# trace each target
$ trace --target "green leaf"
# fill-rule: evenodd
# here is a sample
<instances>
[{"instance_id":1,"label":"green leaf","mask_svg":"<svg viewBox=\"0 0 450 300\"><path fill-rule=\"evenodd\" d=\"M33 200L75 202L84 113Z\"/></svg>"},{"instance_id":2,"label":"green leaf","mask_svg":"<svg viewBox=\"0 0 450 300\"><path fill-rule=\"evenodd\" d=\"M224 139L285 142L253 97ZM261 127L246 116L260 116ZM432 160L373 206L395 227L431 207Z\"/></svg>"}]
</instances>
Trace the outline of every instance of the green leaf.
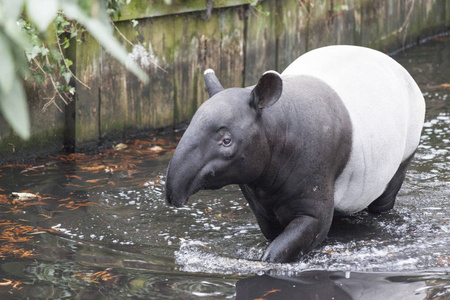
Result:
<instances>
[{"instance_id":1,"label":"green leaf","mask_svg":"<svg viewBox=\"0 0 450 300\"><path fill-rule=\"evenodd\" d=\"M27 53L27 57L29 61L30 61L36 57L40 52L41 54L41 48L38 46L34 46L29 53L28 51Z\"/></svg>"},{"instance_id":2,"label":"green leaf","mask_svg":"<svg viewBox=\"0 0 450 300\"><path fill-rule=\"evenodd\" d=\"M42 84L43 84L45 79L44 75L41 73L35 73L32 75L33 79L37 82L35 83Z\"/></svg>"},{"instance_id":3,"label":"green leaf","mask_svg":"<svg viewBox=\"0 0 450 300\"><path fill-rule=\"evenodd\" d=\"M50 51L49 49L45 47L41 47L40 51L41 49L41 54L42 56L46 56Z\"/></svg>"},{"instance_id":4,"label":"green leaf","mask_svg":"<svg viewBox=\"0 0 450 300\"><path fill-rule=\"evenodd\" d=\"M66 0L61 0L61 5L65 14L70 18L75 19L86 28L93 37L98 41L101 46L132 72L144 83L148 83L149 79L148 76L133 60L129 59L128 54L124 48L114 37L110 29L106 24L95 18L91 18L78 6L73 2Z\"/></svg>"},{"instance_id":5,"label":"green leaf","mask_svg":"<svg viewBox=\"0 0 450 300\"><path fill-rule=\"evenodd\" d=\"M1 52L0 59L0 91L7 93L12 89L13 82L15 75L15 67L14 62L13 55L9 46L8 40L0 30L0 54Z\"/></svg>"},{"instance_id":6,"label":"green leaf","mask_svg":"<svg viewBox=\"0 0 450 300\"><path fill-rule=\"evenodd\" d=\"M72 60L66 58L64 59L66 66L67 64L67 68L68 67L72 66L73 63Z\"/></svg>"},{"instance_id":7,"label":"green leaf","mask_svg":"<svg viewBox=\"0 0 450 300\"><path fill-rule=\"evenodd\" d=\"M4 25L4 30L6 35L15 43L22 49L29 49L30 47L30 43L29 39L26 34L22 31L18 25L16 19L15 21L9 20Z\"/></svg>"},{"instance_id":8,"label":"green leaf","mask_svg":"<svg viewBox=\"0 0 450 300\"><path fill-rule=\"evenodd\" d=\"M3 18L8 18L11 20L15 20L19 19L20 15L21 15L23 6L24 0L0 0L0 8L3 7Z\"/></svg>"},{"instance_id":9,"label":"green leaf","mask_svg":"<svg viewBox=\"0 0 450 300\"><path fill-rule=\"evenodd\" d=\"M13 53L16 69L23 78L29 75L29 65L25 55L24 50L28 50L31 51L32 47L30 41L28 37L18 25L16 20L10 20L5 22L3 27L5 35L8 37L11 50L14 49Z\"/></svg>"},{"instance_id":10,"label":"green leaf","mask_svg":"<svg viewBox=\"0 0 450 300\"><path fill-rule=\"evenodd\" d=\"M27 0L27 3L26 7L28 16L33 22L41 32L46 31L51 22L57 17L58 4L58 0Z\"/></svg>"},{"instance_id":11,"label":"green leaf","mask_svg":"<svg viewBox=\"0 0 450 300\"><path fill-rule=\"evenodd\" d=\"M70 72L64 72L62 75L64 78L67 84L69 84L70 80L72 76Z\"/></svg>"},{"instance_id":12,"label":"green leaf","mask_svg":"<svg viewBox=\"0 0 450 300\"><path fill-rule=\"evenodd\" d=\"M70 46L70 40L66 37L64 37L64 41L63 44L64 44L63 48L66 49Z\"/></svg>"},{"instance_id":13,"label":"green leaf","mask_svg":"<svg viewBox=\"0 0 450 300\"><path fill-rule=\"evenodd\" d=\"M20 137L24 139L28 139L30 135L30 128L28 107L24 91L21 80L16 76L14 78L12 88L9 93L0 93L0 108L2 112L4 117L8 122L13 129L17 132Z\"/></svg>"}]
</instances>

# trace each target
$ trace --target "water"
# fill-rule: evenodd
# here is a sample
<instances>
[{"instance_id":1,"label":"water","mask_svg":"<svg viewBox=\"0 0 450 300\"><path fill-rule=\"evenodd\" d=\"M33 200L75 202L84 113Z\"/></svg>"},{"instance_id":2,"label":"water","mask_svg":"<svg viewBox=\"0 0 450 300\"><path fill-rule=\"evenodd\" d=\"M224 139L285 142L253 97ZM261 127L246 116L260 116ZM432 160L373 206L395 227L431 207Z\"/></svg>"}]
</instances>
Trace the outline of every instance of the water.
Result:
<instances>
[{"instance_id":1,"label":"water","mask_svg":"<svg viewBox=\"0 0 450 300\"><path fill-rule=\"evenodd\" d=\"M291 299L301 294L306 298L371 298L446 299L450 298L450 133L450 38L444 35L394 57L410 71L421 87L427 102L427 114L421 144L393 210L377 217L364 212L334 222L329 236L323 244L298 262L290 264L269 264L258 261L267 245L251 212L237 186L229 186L218 191L204 191L192 196L187 206L180 208L167 207L164 202L163 188L166 168L179 136L148 136L142 139L127 140L124 144L96 155L77 154L51 157L28 165L9 165L0 167L0 255L2 259L0 274L0 299L48 298L113 299L122 298L245 299L256 298ZM29 199L11 198L11 192L29 192L37 196Z\"/></svg>"}]
</instances>

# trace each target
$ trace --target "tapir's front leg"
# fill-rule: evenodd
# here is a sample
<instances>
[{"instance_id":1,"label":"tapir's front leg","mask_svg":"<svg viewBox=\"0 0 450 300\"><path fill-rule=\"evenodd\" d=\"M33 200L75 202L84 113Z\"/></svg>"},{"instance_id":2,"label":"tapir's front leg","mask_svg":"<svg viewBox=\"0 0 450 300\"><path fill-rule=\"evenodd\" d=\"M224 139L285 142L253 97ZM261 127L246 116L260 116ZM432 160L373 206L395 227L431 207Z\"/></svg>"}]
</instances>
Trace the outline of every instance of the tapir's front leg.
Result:
<instances>
[{"instance_id":1,"label":"tapir's front leg","mask_svg":"<svg viewBox=\"0 0 450 300\"><path fill-rule=\"evenodd\" d=\"M307 253L325 239L331 225L333 213L333 209L332 205L320 205L322 210L297 216L292 219L281 234L274 240L272 242L266 250L262 258L263 261L274 262L290 262L295 261L295 259Z\"/></svg>"},{"instance_id":2,"label":"tapir's front leg","mask_svg":"<svg viewBox=\"0 0 450 300\"><path fill-rule=\"evenodd\" d=\"M309 251L317 244L316 241L317 235L320 231L319 221L311 216L301 216L291 221L282 233L274 240L272 242L266 250L262 258L263 261L274 262L290 262L295 260L296 258Z\"/></svg>"},{"instance_id":3,"label":"tapir's front leg","mask_svg":"<svg viewBox=\"0 0 450 300\"><path fill-rule=\"evenodd\" d=\"M246 198L248 203L254 214L257 220L259 226L263 234L269 241L273 241L277 237L283 232L284 228L280 223L273 211L265 209L265 208L258 204L258 201L255 196L249 188L245 185L240 185L242 192Z\"/></svg>"}]
</instances>

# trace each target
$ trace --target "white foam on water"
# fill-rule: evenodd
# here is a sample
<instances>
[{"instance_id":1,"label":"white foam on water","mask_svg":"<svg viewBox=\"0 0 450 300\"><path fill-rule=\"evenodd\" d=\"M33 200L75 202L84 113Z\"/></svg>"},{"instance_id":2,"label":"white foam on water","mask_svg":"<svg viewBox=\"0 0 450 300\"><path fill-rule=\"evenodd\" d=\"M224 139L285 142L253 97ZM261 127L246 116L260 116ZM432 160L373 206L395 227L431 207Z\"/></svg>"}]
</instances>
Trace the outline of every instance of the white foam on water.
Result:
<instances>
[{"instance_id":1,"label":"white foam on water","mask_svg":"<svg viewBox=\"0 0 450 300\"><path fill-rule=\"evenodd\" d=\"M275 264L264 262L257 260L249 260L252 258L233 258L221 256L211 252L208 244L203 242L192 240L181 240L180 250L175 252L175 262L180 265L182 265L182 270L188 272L198 272L224 274L253 274L251 273L261 274L268 271L277 272L281 274L293 274L306 268L306 264L302 263L286 264ZM262 256L262 249L257 249L255 248L249 251L249 254L253 256Z\"/></svg>"},{"instance_id":2,"label":"white foam on water","mask_svg":"<svg viewBox=\"0 0 450 300\"><path fill-rule=\"evenodd\" d=\"M429 255L420 255L414 256L414 252L409 254L411 245L407 244L403 246L380 246L372 245L350 249L356 245L340 244L326 246L316 250L298 262L292 263L266 263L258 260L264 249L251 249L252 254L245 258L235 258L222 256L213 252L207 243L193 240L182 240L179 250L175 252L175 262L182 266L181 270L188 272L197 272L223 274L260 274L268 272L279 275L293 275L306 270L314 270L318 269L366 272L416 271L425 265L430 266L435 264L435 260L441 258L441 253L429 253ZM436 266L437 268L446 266Z\"/></svg>"}]
</instances>

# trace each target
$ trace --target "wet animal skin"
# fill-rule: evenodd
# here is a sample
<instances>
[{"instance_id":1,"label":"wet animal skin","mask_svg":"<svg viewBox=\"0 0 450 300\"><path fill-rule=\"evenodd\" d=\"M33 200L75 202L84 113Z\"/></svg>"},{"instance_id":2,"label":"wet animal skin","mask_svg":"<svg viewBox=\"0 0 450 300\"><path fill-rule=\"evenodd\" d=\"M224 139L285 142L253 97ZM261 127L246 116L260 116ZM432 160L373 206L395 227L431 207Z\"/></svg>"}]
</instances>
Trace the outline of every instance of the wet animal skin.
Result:
<instances>
[{"instance_id":1,"label":"wet animal skin","mask_svg":"<svg viewBox=\"0 0 450 300\"><path fill-rule=\"evenodd\" d=\"M184 205L191 195L202 189L217 189L229 184L238 184L255 215L262 232L271 242L261 260L272 262L291 262L305 254L322 242L327 235L334 214L347 215L367 208L372 212L383 212L393 207L397 193L402 185L408 165L419 143L425 112L425 104L421 91L406 70L389 57L375 50L353 46L330 46L311 51L298 58L280 74L271 70L263 74L256 85L251 87L224 89L212 70L205 71L205 82L210 98L198 110L180 141L167 170L166 189L166 202L177 207Z\"/></svg>"}]
</instances>

